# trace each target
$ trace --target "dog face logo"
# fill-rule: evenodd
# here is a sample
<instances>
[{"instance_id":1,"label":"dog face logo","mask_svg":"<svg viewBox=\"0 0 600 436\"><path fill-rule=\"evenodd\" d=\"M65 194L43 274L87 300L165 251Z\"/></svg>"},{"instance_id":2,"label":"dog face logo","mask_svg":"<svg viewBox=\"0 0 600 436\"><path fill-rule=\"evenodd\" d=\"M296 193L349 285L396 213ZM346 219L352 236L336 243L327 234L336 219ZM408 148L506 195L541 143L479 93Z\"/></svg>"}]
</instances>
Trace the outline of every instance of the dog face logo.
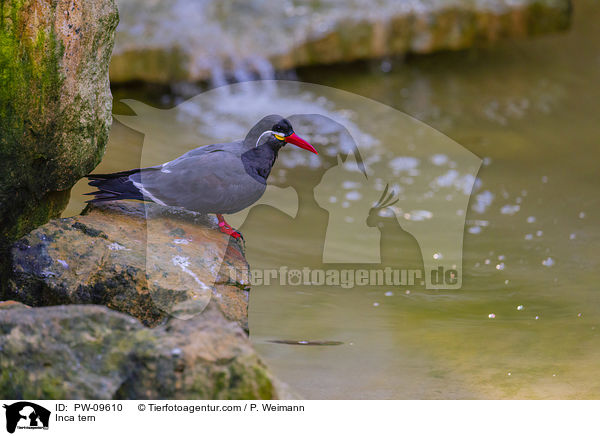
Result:
<instances>
[{"instance_id":1,"label":"dog face logo","mask_svg":"<svg viewBox=\"0 0 600 436\"><path fill-rule=\"evenodd\" d=\"M6 416L6 428L9 433L14 433L16 429L48 429L51 412L43 407L31 402L18 402L11 405L4 405Z\"/></svg>"}]
</instances>

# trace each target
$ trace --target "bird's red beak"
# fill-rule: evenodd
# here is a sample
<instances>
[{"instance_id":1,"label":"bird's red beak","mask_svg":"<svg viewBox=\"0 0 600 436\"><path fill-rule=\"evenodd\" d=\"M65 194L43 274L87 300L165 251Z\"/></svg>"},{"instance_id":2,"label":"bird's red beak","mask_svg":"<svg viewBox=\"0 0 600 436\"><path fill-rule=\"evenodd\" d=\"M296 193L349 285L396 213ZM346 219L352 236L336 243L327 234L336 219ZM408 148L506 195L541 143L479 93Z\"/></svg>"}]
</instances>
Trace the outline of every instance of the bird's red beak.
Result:
<instances>
[{"instance_id":1,"label":"bird's red beak","mask_svg":"<svg viewBox=\"0 0 600 436\"><path fill-rule=\"evenodd\" d=\"M294 133L292 135L285 137L285 142L290 143L304 149L314 153L318 155L318 153L316 149L310 144L306 141L301 138Z\"/></svg>"}]
</instances>

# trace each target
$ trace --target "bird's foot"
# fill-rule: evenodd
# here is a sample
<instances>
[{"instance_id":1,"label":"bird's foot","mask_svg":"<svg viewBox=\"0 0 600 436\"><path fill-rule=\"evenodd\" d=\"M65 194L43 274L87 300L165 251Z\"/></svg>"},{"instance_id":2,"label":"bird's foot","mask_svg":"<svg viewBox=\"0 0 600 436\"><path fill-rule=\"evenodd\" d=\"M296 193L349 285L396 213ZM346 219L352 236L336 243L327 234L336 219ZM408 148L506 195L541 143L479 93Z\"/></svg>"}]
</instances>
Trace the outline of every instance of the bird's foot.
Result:
<instances>
[{"instance_id":1,"label":"bird's foot","mask_svg":"<svg viewBox=\"0 0 600 436\"><path fill-rule=\"evenodd\" d=\"M217 216L219 220L219 223L218 223L220 231L236 239L242 238L243 239L242 235L234 229L226 222L222 216L218 215Z\"/></svg>"},{"instance_id":2,"label":"bird's foot","mask_svg":"<svg viewBox=\"0 0 600 436\"><path fill-rule=\"evenodd\" d=\"M224 223L219 223L220 230L221 232L233 237L233 238L237 239L241 238L241 234L240 233L236 231L228 225Z\"/></svg>"}]
</instances>

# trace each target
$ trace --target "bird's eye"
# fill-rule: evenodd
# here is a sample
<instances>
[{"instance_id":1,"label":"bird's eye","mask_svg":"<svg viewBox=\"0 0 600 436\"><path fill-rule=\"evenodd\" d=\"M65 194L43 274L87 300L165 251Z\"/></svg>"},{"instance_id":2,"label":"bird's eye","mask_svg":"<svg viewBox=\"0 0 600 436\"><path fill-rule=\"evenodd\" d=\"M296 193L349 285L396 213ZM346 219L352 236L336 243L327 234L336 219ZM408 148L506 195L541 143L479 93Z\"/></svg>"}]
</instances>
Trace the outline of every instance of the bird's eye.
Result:
<instances>
[{"instance_id":1,"label":"bird's eye","mask_svg":"<svg viewBox=\"0 0 600 436\"><path fill-rule=\"evenodd\" d=\"M283 141L285 138L285 137L277 133L273 133L276 139L281 140L279 141Z\"/></svg>"}]
</instances>

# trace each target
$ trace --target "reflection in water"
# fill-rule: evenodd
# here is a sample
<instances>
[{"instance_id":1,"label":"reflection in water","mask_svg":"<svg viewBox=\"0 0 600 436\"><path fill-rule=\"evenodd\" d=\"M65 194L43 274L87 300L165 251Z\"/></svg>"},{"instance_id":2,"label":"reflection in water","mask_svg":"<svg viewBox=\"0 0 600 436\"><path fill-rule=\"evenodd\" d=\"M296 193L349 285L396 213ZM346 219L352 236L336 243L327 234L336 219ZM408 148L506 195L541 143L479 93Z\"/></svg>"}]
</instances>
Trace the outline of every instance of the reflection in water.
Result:
<instances>
[{"instance_id":1,"label":"reflection in water","mask_svg":"<svg viewBox=\"0 0 600 436\"><path fill-rule=\"evenodd\" d=\"M396 65L388 75L359 65L352 69L299 71L299 77L365 95L404 111L438 129L484 159L472 200L464 209L467 224L464 238L463 281L461 290L426 290L424 286L339 288L311 286L256 286L251 291L250 328L255 346L278 375L306 398L598 398L600 369L598 266L598 143L600 130L592 115L600 111L598 28L599 8L585 4L576 9L574 30L569 34L521 42L509 42L489 51L441 54ZM330 217L324 203L364 194L347 179L348 184L310 200L325 171L337 165L337 153L323 153L319 162L284 151L273 173L273 184L281 188L293 185L298 197L306 199L295 216L265 205L251 209L241 231L247 236L248 259L253 268L262 269L284 264L292 268L323 268L324 230ZM406 207L414 171L437 171L433 188L460 191L463 175L452 171L453 156L446 152L420 155L403 142L377 142L375 133L387 128L386 120L372 115L372 124L364 128L353 113L327 108L346 122L354 122L357 129L349 129L358 143L371 138L371 145L401 178L394 188L400 199L392 216L387 212L365 217L367 228L380 233L381 265L423 268L419 245L407 226L427 220L429 207ZM116 122L101 172L115 171L139 165L142 136ZM227 118L229 107L215 106L187 114L193 145L209 143L211 135L222 131L235 132L245 124ZM344 342L337 347L290 347L269 342L275 339L298 338ZM328 107L326 100L311 106L304 100L283 113L306 113L308 109ZM173 152L167 137L155 162L167 161ZM256 100L269 114L274 103L264 91ZM375 203L389 180L376 180ZM81 185L75 191L70 213L77 213ZM327 133L313 141L329 150ZM137 99L133 90L121 89L115 94ZM386 153L420 160L389 160ZM355 268L356 264L336 264L334 268ZM241 92L235 105L247 104Z\"/></svg>"},{"instance_id":2,"label":"reflection in water","mask_svg":"<svg viewBox=\"0 0 600 436\"><path fill-rule=\"evenodd\" d=\"M331 346L342 345L344 342L336 341L321 341L299 340L272 340L271 343L291 345L315 346Z\"/></svg>"}]
</instances>

